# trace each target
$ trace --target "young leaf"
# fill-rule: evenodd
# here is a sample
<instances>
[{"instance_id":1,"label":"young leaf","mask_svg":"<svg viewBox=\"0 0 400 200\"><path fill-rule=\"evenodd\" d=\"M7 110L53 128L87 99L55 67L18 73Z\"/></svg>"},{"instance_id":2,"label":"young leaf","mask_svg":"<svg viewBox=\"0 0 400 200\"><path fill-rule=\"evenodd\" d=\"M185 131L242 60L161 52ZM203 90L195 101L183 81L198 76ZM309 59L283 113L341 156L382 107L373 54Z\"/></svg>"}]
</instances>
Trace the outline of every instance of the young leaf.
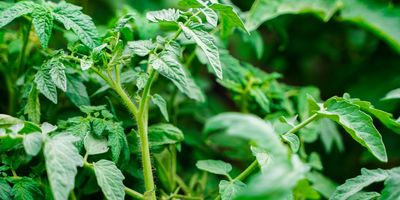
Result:
<instances>
[{"instance_id":1,"label":"young leaf","mask_svg":"<svg viewBox=\"0 0 400 200\"><path fill-rule=\"evenodd\" d=\"M83 71L85 71L91 68L93 64L93 60L88 58L82 58L80 61L80 66Z\"/></svg>"},{"instance_id":2,"label":"young leaf","mask_svg":"<svg viewBox=\"0 0 400 200\"><path fill-rule=\"evenodd\" d=\"M57 91L56 86L53 82L49 73L45 71L46 70L42 68L36 73L35 77L34 81L35 81L37 88L44 96L50 100L55 104L57 104Z\"/></svg>"},{"instance_id":3,"label":"young leaf","mask_svg":"<svg viewBox=\"0 0 400 200\"><path fill-rule=\"evenodd\" d=\"M7 200L11 200L11 192L12 188L10 186L7 182L7 181L2 178L0 178L0 199Z\"/></svg>"},{"instance_id":4,"label":"young leaf","mask_svg":"<svg viewBox=\"0 0 400 200\"><path fill-rule=\"evenodd\" d=\"M74 136L63 133L48 139L45 143L44 152L46 168L47 174L52 192L55 200L67 200L71 190L74 188L75 177L77 173L77 167L83 167L83 159L76 148L73 143L79 141L79 138Z\"/></svg>"},{"instance_id":5,"label":"young leaf","mask_svg":"<svg viewBox=\"0 0 400 200\"><path fill-rule=\"evenodd\" d=\"M344 149L344 145L339 131L335 123L329 119L325 118L318 120L319 124L319 133L320 137L325 149L328 153L332 151L333 145L336 144L337 149L342 152Z\"/></svg>"},{"instance_id":6,"label":"young leaf","mask_svg":"<svg viewBox=\"0 0 400 200\"><path fill-rule=\"evenodd\" d=\"M208 23L214 27L217 27L218 20L218 16L216 12L213 10L207 7L199 10L205 15L203 16L205 16Z\"/></svg>"},{"instance_id":7,"label":"young leaf","mask_svg":"<svg viewBox=\"0 0 400 200\"><path fill-rule=\"evenodd\" d=\"M67 81L65 72L65 68L63 64L58 60L53 60L49 62L45 65L50 69L49 71L51 78L54 84L60 89L65 92L67 91Z\"/></svg>"},{"instance_id":8,"label":"young leaf","mask_svg":"<svg viewBox=\"0 0 400 200\"><path fill-rule=\"evenodd\" d=\"M18 2L12 6L0 12L0 28L1 28L20 16L25 15L31 13L36 7L40 7L35 3L31 1L21 1L19 2Z\"/></svg>"},{"instance_id":9,"label":"young leaf","mask_svg":"<svg viewBox=\"0 0 400 200\"><path fill-rule=\"evenodd\" d=\"M25 135L24 134L23 143L24 147L27 154L33 156L35 156L39 153L42 146L42 140L43 142L42 134L38 132L34 132L36 133L32 133Z\"/></svg>"},{"instance_id":10,"label":"young leaf","mask_svg":"<svg viewBox=\"0 0 400 200\"><path fill-rule=\"evenodd\" d=\"M70 101L78 107L84 105L90 105L90 99L87 93L86 86L77 78L73 76L68 75L67 78L67 88L66 95L70 100Z\"/></svg>"},{"instance_id":11,"label":"young leaf","mask_svg":"<svg viewBox=\"0 0 400 200\"><path fill-rule=\"evenodd\" d=\"M333 193L336 190L337 184L335 183L331 180L319 173L315 171L313 171L306 174L306 178L312 183L312 187L317 191L322 194L325 198L329 198Z\"/></svg>"},{"instance_id":12,"label":"young leaf","mask_svg":"<svg viewBox=\"0 0 400 200\"><path fill-rule=\"evenodd\" d=\"M296 153L299 149L300 145L300 140L298 136L292 133L287 133L289 134L283 134L282 136L284 140L288 142L291 148L292 152Z\"/></svg>"},{"instance_id":13,"label":"young leaf","mask_svg":"<svg viewBox=\"0 0 400 200\"><path fill-rule=\"evenodd\" d=\"M93 164L94 170L96 175L96 179L98 184L102 190L105 197L109 200L123 200L125 196L125 187L123 183L123 181L125 177L124 176L114 163L110 161L103 159L94 163Z\"/></svg>"},{"instance_id":14,"label":"young leaf","mask_svg":"<svg viewBox=\"0 0 400 200\"><path fill-rule=\"evenodd\" d=\"M243 22L232 6L228 5L220 4L216 3L218 4L211 4L210 8L218 12L218 13L220 17L220 22L222 26L221 34L224 38L225 37L232 33L232 32L235 28L239 28L243 30L244 32L248 33L248 32L243 23Z\"/></svg>"},{"instance_id":15,"label":"young leaf","mask_svg":"<svg viewBox=\"0 0 400 200\"><path fill-rule=\"evenodd\" d=\"M169 8L171 9L165 9L157 11L152 11L147 13L146 16L149 21L156 22L164 21L175 22L179 19L180 15L180 11L175 9Z\"/></svg>"},{"instance_id":16,"label":"young leaf","mask_svg":"<svg viewBox=\"0 0 400 200\"><path fill-rule=\"evenodd\" d=\"M42 199L43 195L40 189L40 184L34 181L33 179L24 177L22 179L18 180L17 180L12 189L12 195L14 200L29 200Z\"/></svg>"},{"instance_id":17,"label":"young leaf","mask_svg":"<svg viewBox=\"0 0 400 200\"><path fill-rule=\"evenodd\" d=\"M166 121L169 121L169 117L167 108L167 104L163 97L157 94L154 94L151 99L152 99L152 102L157 105Z\"/></svg>"},{"instance_id":18,"label":"young leaf","mask_svg":"<svg viewBox=\"0 0 400 200\"><path fill-rule=\"evenodd\" d=\"M338 98L332 98L324 103L325 109L318 111L319 115L329 118L335 121L341 125L355 140L363 146L367 148L373 155L381 161L386 162L387 160L387 156L385 148L380 134L375 127L372 122L372 118L368 115L361 111L359 106L350 103L345 100Z\"/></svg>"},{"instance_id":19,"label":"young leaf","mask_svg":"<svg viewBox=\"0 0 400 200\"><path fill-rule=\"evenodd\" d=\"M162 75L172 81L178 89L189 97L189 98L200 101L202 100L198 95L191 90L192 89L192 85L188 84L188 79L185 71L183 67L179 62L177 56L170 51L163 51L159 56L155 55L151 55L150 59L150 63L156 71L157 71Z\"/></svg>"},{"instance_id":20,"label":"young leaf","mask_svg":"<svg viewBox=\"0 0 400 200\"><path fill-rule=\"evenodd\" d=\"M28 120L38 124L40 123L40 117L41 115L40 108L39 93L37 89L35 84L33 83L30 91L28 96L27 103L25 107L24 114L27 114L28 116Z\"/></svg>"},{"instance_id":21,"label":"young leaf","mask_svg":"<svg viewBox=\"0 0 400 200\"><path fill-rule=\"evenodd\" d=\"M381 199L388 199L386 200L393 199L400 199L400 167L399 167L389 170L389 175L387 179L384 184L384 189L382 190L382 194Z\"/></svg>"},{"instance_id":22,"label":"young leaf","mask_svg":"<svg viewBox=\"0 0 400 200\"><path fill-rule=\"evenodd\" d=\"M222 200L233 200L237 194L241 193L241 192L245 191L246 187L246 183L245 185L243 182L235 180L230 182L231 181L221 180L219 184L219 191Z\"/></svg>"},{"instance_id":23,"label":"young leaf","mask_svg":"<svg viewBox=\"0 0 400 200\"><path fill-rule=\"evenodd\" d=\"M68 3L61 1L53 10L54 19L58 21L64 25L67 30L71 29L76 33L78 37L82 42L84 44L90 48L95 48L98 44L98 34L95 25L90 17L86 15L81 12L81 7Z\"/></svg>"},{"instance_id":24,"label":"young leaf","mask_svg":"<svg viewBox=\"0 0 400 200\"><path fill-rule=\"evenodd\" d=\"M387 100L396 99L400 99L400 88L396 88L398 89L395 89L387 93L384 98L381 99L383 100Z\"/></svg>"},{"instance_id":25,"label":"young leaf","mask_svg":"<svg viewBox=\"0 0 400 200\"><path fill-rule=\"evenodd\" d=\"M193 30L188 27L187 27L182 24L180 24L180 26L185 34L191 37L196 43L203 51L205 54L207 58L209 63L213 69L216 75L219 79L223 78L218 48L215 43L213 37L208 33L204 31L200 30L193 29Z\"/></svg>"},{"instance_id":26,"label":"young leaf","mask_svg":"<svg viewBox=\"0 0 400 200\"><path fill-rule=\"evenodd\" d=\"M361 169L361 175L357 176L357 177L346 180L346 182L338 187L337 188L330 198L330 200L343 200L347 199L351 196L360 191L365 187L375 182L380 182L385 180L388 176L388 175L387 171L381 169L369 170L365 168Z\"/></svg>"},{"instance_id":27,"label":"young leaf","mask_svg":"<svg viewBox=\"0 0 400 200\"><path fill-rule=\"evenodd\" d=\"M137 41L131 41L127 43L127 48L126 52L131 52L140 56L145 56L147 55L156 47L154 43L150 40L141 40Z\"/></svg>"},{"instance_id":28,"label":"young leaf","mask_svg":"<svg viewBox=\"0 0 400 200\"><path fill-rule=\"evenodd\" d=\"M108 121L106 122L107 124L106 129L109 133L108 138L108 146L111 148L112 158L113 161L116 162L122 158L125 161L129 160L129 149L127 139L123 128L120 123Z\"/></svg>"},{"instance_id":29,"label":"young leaf","mask_svg":"<svg viewBox=\"0 0 400 200\"><path fill-rule=\"evenodd\" d=\"M42 6L38 6L33 10L32 17L32 23L35 28L35 31L39 38L42 47L47 48L49 40L50 39L53 27L53 17L51 11L46 8L47 7Z\"/></svg>"},{"instance_id":30,"label":"young leaf","mask_svg":"<svg viewBox=\"0 0 400 200\"><path fill-rule=\"evenodd\" d=\"M232 165L223 161L217 160L199 160L201 161L197 161L196 166L198 168L201 170L203 170L214 174L223 175L229 177L229 173L232 169Z\"/></svg>"},{"instance_id":31,"label":"young leaf","mask_svg":"<svg viewBox=\"0 0 400 200\"><path fill-rule=\"evenodd\" d=\"M266 113L269 113L270 111L270 102L269 100L264 93L260 88L254 88L250 90L250 94L254 97L255 100Z\"/></svg>"},{"instance_id":32,"label":"young leaf","mask_svg":"<svg viewBox=\"0 0 400 200\"><path fill-rule=\"evenodd\" d=\"M88 133L84 139L84 144L86 151L87 154L90 155L94 155L104 153L108 151L108 142L106 138L97 138L92 135L92 134Z\"/></svg>"}]
</instances>

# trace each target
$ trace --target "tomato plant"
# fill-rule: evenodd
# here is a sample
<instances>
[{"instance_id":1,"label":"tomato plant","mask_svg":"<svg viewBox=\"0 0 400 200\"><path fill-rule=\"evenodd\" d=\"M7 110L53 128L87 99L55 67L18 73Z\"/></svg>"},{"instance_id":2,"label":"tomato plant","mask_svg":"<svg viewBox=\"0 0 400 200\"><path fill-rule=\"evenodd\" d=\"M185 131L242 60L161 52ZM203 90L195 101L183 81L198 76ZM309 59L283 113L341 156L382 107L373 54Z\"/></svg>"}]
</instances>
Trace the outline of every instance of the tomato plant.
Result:
<instances>
[{"instance_id":1,"label":"tomato plant","mask_svg":"<svg viewBox=\"0 0 400 200\"><path fill-rule=\"evenodd\" d=\"M228 0L182 0L167 8L142 12L127 5L121 5L107 25L96 26L92 18L84 13L81 7L68 2L36 1L26 1L0 2L0 35L1 111L5 114L0 114L0 199L125 199L291 199L400 199L400 163L395 161L380 168L361 169L361 175L346 180L341 186L324 173L324 163L333 154L353 153L346 149L343 137L353 139L352 144L361 147L366 157L376 163L386 163L392 159L380 132L387 129L399 144L400 121L390 113L376 107L369 101L353 97L346 93L323 99L318 88L311 86L298 86L284 82L281 72L267 70L249 59L261 59L269 48L264 39L262 26L267 24L278 32L289 43L285 25L293 18L307 16L328 23L346 24L350 33L356 27L366 32L355 32L358 46L369 45L371 41L382 41L397 60L400 47L400 8L394 3L354 0L256 0L246 13ZM400 97L399 89L394 88L381 101L395 101ZM367 187L376 182L385 182L382 186ZM340 167L341 163L334 163L333 167Z\"/></svg>"}]
</instances>

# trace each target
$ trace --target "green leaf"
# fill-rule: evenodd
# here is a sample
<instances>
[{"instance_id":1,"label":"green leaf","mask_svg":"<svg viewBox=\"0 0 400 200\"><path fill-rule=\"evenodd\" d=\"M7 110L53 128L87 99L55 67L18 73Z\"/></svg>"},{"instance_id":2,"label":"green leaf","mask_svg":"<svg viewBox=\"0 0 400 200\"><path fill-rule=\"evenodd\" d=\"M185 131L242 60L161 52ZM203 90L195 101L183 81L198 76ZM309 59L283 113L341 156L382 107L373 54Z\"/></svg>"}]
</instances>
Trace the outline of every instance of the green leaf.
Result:
<instances>
[{"instance_id":1,"label":"green leaf","mask_svg":"<svg viewBox=\"0 0 400 200\"><path fill-rule=\"evenodd\" d=\"M181 130L171 124L156 124L151 126L150 126L148 131L149 133L149 138L150 146L152 147L164 145L169 144L175 144L180 142L184 140L184 136Z\"/></svg>"},{"instance_id":2,"label":"green leaf","mask_svg":"<svg viewBox=\"0 0 400 200\"><path fill-rule=\"evenodd\" d=\"M67 30L71 30L75 32L75 33L82 42L84 44L90 48L95 48L98 44L98 34L95 25L90 17L86 15L81 12L82 8L78 6L68 3L61 1L53 10L54 19L62 23Z\"/></svg>"},{"instance_id":3,"label":"green leaf","mask_svg":"<svg viewBox=\"0 0 400 200\"><path fill-rule=\"evenodd\" d=\"M285 141L288 142L292 151L292 152L296 153L299 150L300 146L300 140L298 136L292 133L287 133L289 134L283 134L282 136Z\"/></svg>"},{"instance_id":4,"label":"green leaf","mask_svg":"<svg viewBox=\"0 0 400 200\"><path fill-rule=\"evenodd\" d=\"M7 182L7 181L2 178L0 178L0 199L5 200L11 200L11 192L12 188L10 186Z\"/></svg>"},{"instance_id":5,"label":"green leaf","mask_svg":"<svg viewBox=\"0 0 400 200\"><path fill-rule=\"evenodd\" d=\"M400 14L399 16L400 9L399 7L391 6L387 4L375 2L370 0L348 0L344 1L344 5L341 11L341 17L343 20L351 22L364 28L368 29L376 35L384 40L397 51L400 52Z\"/></svg>"},{"instance_id":6,"label":"green leaf","mask_svg":"<svg viewBox=\"0 0 400 200\"><path fill-rule=\"evenodd\" d=\"M41 113L40 108L39 93L37 89L35 84L32 84L32 86L28 96L27 102L23 113L28 115L28 120L38 124L40 123L40 119Z\"/></svg>"},{"instance_id":7,"label":"green leaf","mask_svg":"<svg viewBox=\"0 0 400 200\"><path fill-rule=\"evenodd\" d=\"M214 174L223 175L229 177L229 173L232 169L232 168L231 164L225 162L220 160L199 160L201 161L197 161L196 166L198 169L206 171Z\"/></svg>"},{"instance_id":8,"label":"green leaf","mask_svg":"<svg viewBox=\"0 0 400 200\"><path fill-rule=\"evenodd\" d=\"M322 194L325 198L329 198L336 189L337 185L337 184L323 175L315 171L314 171L306 174L306 178L312 183L312 187L317 191Z\"/></svg>"},{"instance_id":9,"label":"green leaf","mask_svg":"<svg viewBox=\"0 0 400 200\"><path fill-rule=\"evenodd\" d=\"M68 75L67 78L67 88L66 95L71 101L74 104L78 107L84 105L90 105L90 99L87 93L86 87L78 78Z\"/></svg>"},{"instance_id":10,"label":"green leaf","mask_svg":"<svg viewBox=\"0 0 400 200\"><path fill-rule=\"evenodd\" d=\"M205 8L200 9L200 10L204 15L205 16L208 23L214 27L217 27L218 21L218 17L217 13L213 10L207 7Z\"/></svg>"},{"instance_id":11,"label":"green leaf","mask_svg":"<svg viewBox=\"0 0 400 200\"><path fill-rule=\"evenodd\" d=\"M388 199L386 200L396 199L400 199L400 167L399 167L389 170L388 174L389 173L388 177L384 184L384 189L382 190L382 194L381 199L383 200Z\"/></svg>"},{"instance_id":12,"label":"green leaf","mask_svg":"<svg viewBox=\"0 0 400 200\"><path fill-rule=\"evenodd\" d=\"M175 54L170 51L164 51L158 56L152 54L150 58L150 63L156 71L157 71L162 75L172 81L179 90L185 94L190 98L195 100L202 101L203 99L196 93L192 89L194 82L190 83L186 73L183 67L179 62Z\"/></svg>"},{"instance_id":13,"label":"green leaf","mask_svg":"<svg viewBox=\"0 0 400 200\"><path fill-rule=\"evenodd\" d=\"M400 99L400 88L398 88L393 90L389 92L388 92L382 100L387 100L396 99Z\"/></svg>"},{"instance_id":14,"label":"green leaf","mask_svg":"<svg viewBox=\"0 0 400 200\"><path fill-rule=\"evenodd\" d=\"M156 47L154 43L150 40L140 40L138 41L131 41L127 43L127 47L126 51L131 52L137 55L141 56L145 56L147 55Z\"/></svg>"},{"instance_id":15,"label":"green leaf","mask_svg":"<svg viewBox=\"0 0 400 200\"><path fill-rule=\"evenodd\" d=\"M67 81L65 72L65 68L63 64L58 60L52 60L46 64L46 68L50 68L49 72L52 80L55 85L60 89L65 92L67 91Z\"/></svg>"},{"instance_id":16,"label":"green leaf","mask_svg":"<svg viewBox=\"0 0 400 200\"><path fill-rule=\"evenodd\" d=\"M376 200L380 199L381 195L379 193L375 192L366 192L362 191L357 193L356 194L351 196L348 200Z\"/></svg>"},{"instance_id":17,"label":"green leaf","mask_svg":"<svg viewBox=\"0 0 400 200\"><path fill-rule=\"evenodd\" d=\"M92 121L92 129L95 135L100 136L102 136L104 131L106 127L106 120L98 118L93 118Z\"/></svg>"},{"instance_id":18,"label":"green leaf","mask_svg":"<svg viewBox=\"0 0 400 200\"><path fill-rule=\"evenodd\" d=\"M84 139L84 144L86 151L87 154L90 155L94 155L104 153L108 151L108 142L106 138L102 137L100 138L96 137L89 133L86 136Z\"/></svg>"},{"instance_id":19,"label":"green leaf","mask_svg":"<svg viewBox=\"0 0 400 200\"><path fill-rule=\"evenodd\" d=\"M32 12L36 7L40 7L35 3L31 1L20 1L12 6L0 12L0 28L8 24L16 18L20 17L20 16L28 14Z\"/></svg>"},{"instance_id":20,"label":"green leaf","mask_svg":"<svg viewBox=\"0 0 400 200\"><path fill-rule=\"evenodd\" d=\"M165 9L157 11L152 11L147 13L146 16L149 21L156 22L164 21L175 22L179 19L180 15L180 11L172 8L168 9Z\"/></svg>"},{"instance_id":21,"label":"green leaf","mask_svg":"<svg viewBox=\"0 0 400 200\"><path fill-rule=\"evenodd\" d=\"M321 199L321 198L318 192L312 188L308 180L307 179L303 179L299 181L298 182L296 186L293 190L293 199Z\"/></svg>"},{"instance_id":22,"label":"green leaf","mask_svg":"<svg viewBox=\"0 0 400 200\"><path fill-rule=\"evenodd\" d=\"M34 132L36 133L32 133L25 135L24 134L23 143L24 147L27 154L32 156L36 156L40 151L42 146L43 138L42 139L42 134L38 132Z\"/></svg>"},{"instance_id":23,"label":"green leaf","mask_svg":"<svg viewBox=\"0 0 400 200\"><path fill-rule=\"evenodd\" d=\"M219 13L220 19L220 23L222 27L221 33L223 37L230 35L235 28L239 28L245 32L248 33L248 32L243 22L237 13L233 8L233 7L229 5L219 4L213 4L209 7Z\"/></svg>"},{"instance_id":24,"label":"green leaf","mask_svg":"<svg viewBox=\"0 0 400 200\"><path fill-rule=\"evenodd\" d=\"M180 0L178 4L180 6L186 8L201 8L207 6L202 1L198 0Z\"/></svg>"},{"instance_id":25,"label":"green leaf","mask_svg":"<svg viewBox=\"0 0 400 200\"><path fill-rule=\"evenodd\" d=\"M269 99L268 99L263 91L259 88L254 88L250 90L250 94L254 97L255 100L259 105L266 113L270 113L270 103Z\"/></svg>"},{"instance_id":26,"label":"green leaf","mask_svg":"<svg viewBox=\"0 0 400 200\"><path fill-rule=\"evenodd\" d=\"M57 91L56 86L53 82L50 75L47 70L46 70L42 68L36 73L35 77L34 81L35 81L37 88L43 95L55 104L57 104Z\"/></svg>"},{"instance_id":27,"label":"green leaf","mask_svg":"<svg viewBox=\"0 0 400 200\"><path fill-rule=\"evenodd\" d=\"M91 68L93 64L93 60L88 58L82 58L80 61L80 66L83 71L85 71Z\"/></svg>"},{"instance_id":28,"label":"green leaf","mask_svg":"<svg viewBox=\"0 0 400 200\"><path fill-rule=\"evenodd\" d=\"M349 99L350 102L354 104L360 106L361 109L365 112L373 116L383 123L386 127L399 134L400 134L400 122L398 122L394 119L392 114L375 108L371 103L366 101L362 101L358 99Z\"/></svg>"},{"instance_id":29,"label":"green leaf","mask_svg":"<svg viewBox=\"0 0 400 200\"><path fill-rule=\"evenodd\" d=\"M221 180L219 184L219 191L222 200L233 200L236 195L246 190L246 186L247 185L242 182L237 180L230 182L231 181Z\"/></svg>"},{"instance_id":30,"label":"green leaf","mask_svg":"<svg viewBox=\"0 0 400 200\"><path fill-rule=\"evenodd\" d=\"M94 170L96 175L96 179L98 184L102 190L103 193L105 197L109 200L123 200L125 196L125 187L123 183L123 181L125 177L124 176L114 163L110 161L102 159L94 163L93 164Z\"/></svg>"},{"instance_id":31,"label":"green leaf","mask_svg":"<svg viewBox=\"0 0 400 200\"><path fill-rule=\"evenodd\" d=\"M123 128L120 123L108 121L107 122L106 130L109 132L108 139L108 146L111 148L112 158L113 161L116 162L122 158L125 161L129 160L129 149L127 139Z\"/></svg>"},{"instance_id":32,"label":"green leaf","mask_svg":"<svg viewBox=\"0 0 400 200\"><path fill-rule=\"evenodd\" d=\"M386 150L382 140L382 137L373 124L372 119L370 116L361 111L359 106L352 104L345 100L338 98L334 97L325 102L324 106L325 108L317 112L319 116L323 116L329 118L335 121L341 125L355 140L363 146L367 148L373 155L381 161L386 162L387 158Z\"/></svg>"},{"instance_id":33,"label":"green leaf","mask_svg":"<svg viewBox=\"0 0 400 200\"><path fill-rule=\"evenodd\" d=\"M320 137L325 149L328 153L332 151L333 145L336 144L336 146L341 153L344 149L344 145L339 131L335 123L329 119L325 118L318 120L319 131L320 133L319 132Z\"/></svg>"},{"instance_id":34,"label":"green leaf","mask_svg":"<svg viewBox=\"0 0 400 200\"><path fill-rule=\"evenodd\" d=\"M152 102L157 105L166 121L169 121L169 117L167 108L167 104L163 97L157 94L154 94L151 99L152 99Z\"/></svg>"},{"instance_id":35,"label":"green leaf","mask_svg":"<svg viewBox=\"0 0 400 200\"><path fill-rule=\"evenodd\" d=\"M51 11L46 8L47 7L42 6L38 6L34 8L32 15L32 23L35 28L35 31L39 38L42 47L47 48L49 40L50 39L53 27L53 17Z\"/></svg>"},{"instance_id":36,"label":"green leaf","mask_svg":"<svg viewBox=\"0 0 400 200\"><path fill-rule=\"evenodd\" d=\"M378 182L384 181L390 175L384 170L380 169L370 170L364 168L362 169L361 170L361 175L357 176L357 177L346 180L346 182L338 187L337 188L330 198L330 200L345 200L349 198L351 196L362 190L365 187L373 183Z\"/></svg>"},{"instance_id":37,"label":"green leaf","mask_svg":"<svg viewBox=\"0 0 400 200\"><path fill-rule=\"evenodd\" d=\"M55 200L67 200L70 192L74 187L75 177L77 173L77 167L83 167L83 159L74 145L74 141L75 142L79 141L79 138L74 136L63 133L48 139L45 143L44 152L47 175L52 192Z\"/></svg>"},{"instance_id":38,"label":"green leaf","mask_svg":"<svg viewBox=\"0 0 400 200\"><path fill-rule=\"evenodd\" d=\"M248 13L246 22L246 26L249 31L252 31L258 28L264 22L285 14L296 14L311 13L319 17L325 21L328 21L338 9L341 6L342 2L338 0L256 0Z\"/></svg>"},{"instance_id":39,"label":"green leaf","mask_svg":"<svg viewBox=\"0 0 400 200\"><path fill-rule=\"evenodd\" d=\"M182 24L180 24L180 26L185 34L191 37L202 50L206 56L208 60L209 63L213 69L216 75L219 79L223 78L218 48L215 43L213 37L208 33L202 30L191 29L187 27Z\"/></svg>"},{"instance_id":40,"label":"green leaf","mask_svg":"<svg viewBox=\"0 0 400 200\"><path fill-rule=\"evenodd\" d=\"M34 181L33 179L24 177L22 179L18 180L17 180L12 189L12 195L14 200L31 200L42 199L43 195L40 189L40 184Z\"/></svg>"}]
</instances>

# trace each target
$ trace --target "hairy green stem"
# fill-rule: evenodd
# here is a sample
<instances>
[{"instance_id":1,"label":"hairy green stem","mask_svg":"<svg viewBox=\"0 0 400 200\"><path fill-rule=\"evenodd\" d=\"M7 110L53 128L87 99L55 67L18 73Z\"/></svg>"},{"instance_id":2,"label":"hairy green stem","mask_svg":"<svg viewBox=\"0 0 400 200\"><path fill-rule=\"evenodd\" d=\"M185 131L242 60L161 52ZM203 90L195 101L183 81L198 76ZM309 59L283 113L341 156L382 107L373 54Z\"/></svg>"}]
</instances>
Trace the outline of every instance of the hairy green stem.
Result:
<instances>
[{"instance_id":1,"label":"hairy green stem","mask_svg":"<svg viewBox=\"0 0 400 200\"><path fill-rule=\"evenodd\" d=\"M138 131L140 138L142 158L142 163L146 193L148 194L151 200L155 200L156 198L154 180L152 168L149 143L148 138L148 104L150 96L150 90L153 82L156 76L156 72L151 68L149 68L149 78L144 88L139 106L138 112L136 116Z\"/></svg>"}]
</instances>

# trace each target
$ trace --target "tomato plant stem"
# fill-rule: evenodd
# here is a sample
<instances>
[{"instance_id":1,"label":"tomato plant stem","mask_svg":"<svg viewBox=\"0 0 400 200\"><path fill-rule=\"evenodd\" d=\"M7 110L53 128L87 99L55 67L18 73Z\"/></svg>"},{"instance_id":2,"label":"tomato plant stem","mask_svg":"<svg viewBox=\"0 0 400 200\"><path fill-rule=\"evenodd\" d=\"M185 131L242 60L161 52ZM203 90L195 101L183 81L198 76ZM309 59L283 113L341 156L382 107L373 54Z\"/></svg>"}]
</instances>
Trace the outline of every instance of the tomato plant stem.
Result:
<instances>
[{"instance_id":1,"label":"tomato plant stem","mask_svg":"<svg viewBox=\"0 0 400 200\"><path fill-rule=\"evenodd\" d=\"M300 130L300 129L304 127L316 119L319 116L316 114L314 114L299 124L295 126L286 133L284 134L288 134L292 133L293 134Z\"/></svg>"},{"instance_id":2,"label":"tomato plant stem","mask_svg":"<svg viewBox=\"0 0 400 200\"><path fill-rule=\"evenodd\" d=\"M241 181L248 177L256 168L257 170L258 165L258 161L256 160L254 160L245 170L236 177L235 176L234 180L238 180Z\"/></svg>"},{"instance_id":3,"label":"tomato plant stem","mask_svg":"<svg viewBox=\"0 0 400 200\"><path fill-rule=\"evenodd\" d=\"M140 193L134 190L127 187L125 187L125 189L124 189L126 194L136 199L144 199L144 196Z\"/></svg>"}]
</instances>

